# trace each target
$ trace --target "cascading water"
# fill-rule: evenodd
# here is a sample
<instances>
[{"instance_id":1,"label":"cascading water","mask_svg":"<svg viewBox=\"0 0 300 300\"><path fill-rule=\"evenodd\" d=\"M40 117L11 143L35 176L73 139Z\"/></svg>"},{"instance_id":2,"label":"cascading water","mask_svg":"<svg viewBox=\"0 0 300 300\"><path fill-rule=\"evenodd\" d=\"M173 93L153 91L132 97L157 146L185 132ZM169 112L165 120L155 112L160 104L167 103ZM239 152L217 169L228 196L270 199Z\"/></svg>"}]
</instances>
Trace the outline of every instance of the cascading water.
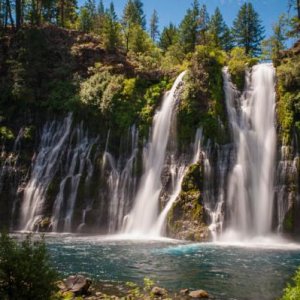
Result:
<instances>
[{"instance_id":1,"label":"cascading water","mask_svg":"<svg viewBox=\"0 0 300 300\"><path fill-rule=\"evenodd\" d=\"M127 209L136 189L136 178L134 173L134 169L137 158L138 150L138 132L135 126L132 126L130 130L131 148L131 153L128 159L127 159L123 168L119 166L123 165L121 164L122 157L120 157L120 161L116 163L112 155L108 152L107 145L105 151L103 155L103 165L102 169L109 168L109 175L107 179L108 183L108 191L110 200L109 209L109 233L114 233L118 231L121 227L123 218L125 213L127 213Z\"/></svg>"},{"instance_id":2,"label":"cascading water","mask_svg":"<svg viewBox=\"0 0 300 300\"><path fill-rule=\"evenodd\" d=\"M144 163L144 173L142 177L134 203L134 207L128 216L125 217L125 222L123 230L126 233L141 235L144 235L150 233L157 220L159 209L159 198L162 187L161 178L161 174L163 169L167 146L171 125L172 114L176 103L178 86L181 84L185 72L183 72L177 78L170 92L167 93L163 100L163 103L161 108L156 114L153 121L153 128L151 140L148 146Z\"/></svg>"},{"instance_id":3,"label":"cascading water","mask_svg":"<svg viewBox=\"0 0 300 300\"><path fill-rule=\"evenodd\" d=\"M226 96L226 103L229 119L233 133L233 138L237 154L236 162L232 170L229 178L227 196L227 206L229 215L228 222L228 229L238 234L238 238L265 235L271 233L274 190L273 186L276 144L275 115L275 73L272 64L261 64L253 67L252 72L247 75L247 85L245 90L240 98L238 93L230 81L230 76L225 68L223 75L224 77L224 88Z\"/></svg>"},{"instance_id":4,"label":"cascading water","mask_svg":"<svg viewBox=\"0 0 300 300\"><path fill-rule=\"evenodd\" d=\"M21 213L20 228L24 230L33 230L36 223L43 214L44 204L48 187L56 173L56 171L59 166L59 162L64 152L69 134L71 130L72 120L72 116L71 114L64 119L63 123L56 121L46 123L43 129L39 152L36 157L33 158L33 168L31 173L31 177L25 188L23 201L21 209Z\"/></svg>"},{"instance_id":5,"label":"cascading water","mask_svg":"<svg viewBox=\"0 0 300 300\"><path fill-rule=\"evenodd\" d=\"M66 174L61 182L58 194L55 200L53 210L51 222L53 231L57 231L60 220L63 222L63 229L66 233L71 231L74 208L80 181L86 164L89 159L91 151L95 141L88 138L88 133L83 131L83 124L75 128L71 136L70 142L67 151L67 157L65 167ZM69 194L65 193L67 188L70 190Z\"/></svg>"}]
</instances>

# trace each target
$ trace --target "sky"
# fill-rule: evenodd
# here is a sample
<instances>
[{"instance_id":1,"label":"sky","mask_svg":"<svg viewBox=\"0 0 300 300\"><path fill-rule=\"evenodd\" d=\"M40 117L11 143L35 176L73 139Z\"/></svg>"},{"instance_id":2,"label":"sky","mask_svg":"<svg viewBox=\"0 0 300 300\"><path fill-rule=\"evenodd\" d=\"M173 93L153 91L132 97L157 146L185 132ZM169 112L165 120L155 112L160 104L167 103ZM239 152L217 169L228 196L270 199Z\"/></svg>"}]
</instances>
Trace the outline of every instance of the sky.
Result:
<instances>
[{"instance_id":1,"label":"sky","mask_svg":"<svg viewBox=\"0 0 300 300\"><path fill-rule=\"evenodd\" d=\"M171 22L174 24L178 25L184 17L186 10L190 7L193 0L144 0L144 11L147 17L147 24L149 24L150 17L154 9L157 10L159 17L159 26L160 30ZM265 28L267 37L272 34L272 25L277 21L279 16L283 13L288 13L288 0L250 0L252 3L255 9L259 14ZM246 1L244 0L199 0L200 5L205 4L211 16L218 5L228 26L231 26L241 5ZM117 14L120 18L122 15L123 9L127 1L128 0L113 0ZM108 7L111 0L104 0L105 7ZM85 0L79 0L79 5L83 4ZM96 0L96 2L100 0Z\"/></svg>"}]
</instances>

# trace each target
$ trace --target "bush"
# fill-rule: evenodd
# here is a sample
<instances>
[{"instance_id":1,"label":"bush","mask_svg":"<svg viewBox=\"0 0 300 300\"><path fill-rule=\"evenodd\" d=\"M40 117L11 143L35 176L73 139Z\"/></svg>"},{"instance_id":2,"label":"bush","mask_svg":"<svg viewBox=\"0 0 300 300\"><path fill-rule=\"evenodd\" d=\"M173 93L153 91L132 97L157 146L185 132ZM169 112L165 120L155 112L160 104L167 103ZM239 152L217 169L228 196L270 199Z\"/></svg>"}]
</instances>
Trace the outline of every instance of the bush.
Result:
<instances>
[{"instance_id":1,"label":"bush","mask_svg":"<svg viewBox=\"0 0 300 300\"><path fill-rule=\"evenodd\" d=\"M278 105L278 118L280 126L281 139L283 144L290 144L292 141L292 134L295 127L295 129L297 134L300 135L299 127L300 115L300 91L299 93L300 85L300 59L297 55L293 57L282 60L280 66L277 67L278 85L278 94L279 98Z\"/></svg>"},{"instance_id":2,"label":"bush","mask_svg":"<svg viewBox=\"0 0 300 300\"><path fill-rule=\"evenodd\" d=\"M293 278L293 285L289 284L287 286L284 290L284 293L281 299L282 300L296 300L300 299L300 267L296 272L295 276Z\"/></svg>"},{"instance_id":3,"label":"bush","mask_svg":"<svg viewBox=\"0 0 300 300\"><path fill-rule=\"evenodd\" d=\"M50 299L56 288L55 281L57 278L57 273L51 268L44 240L33 241L29 234L23 242L18 243L7 235L2 233L0 240L0 299L19 300L45 300Z\"/></svg>"},{"instance_id":4,"label":"bush","mask_svg":"<svg viewBox=\"0 0 300 300\"><path fill-rule=\"evenodd\" d=\"M245 80L245 72L247 67L248 59L249 59L246 53L244 48L240 48L238 47L233 49L230 53L230 59L228 65L228 69L231 76L232 81L241 92L244 88Z\"/></svg>"},{"instance_id":5,"label":"bush","mask_svg":"<svg viewBox=\"0 0 300 300\"><path fill-rule=\"evenodd\" d=\"M222 123L226 126L226 114L224 100L222 70L226 60L226 56L224 52L207 46L198 46L191 59L191 63L185 78L185 83L181 102L179 107L178 122L179 126L178 135L181 145L186 145L191 142L198 127L202 127L206 137L212 140L220 143L224 142L225 135L222 130Z\"/></svg>"}]
</instances>

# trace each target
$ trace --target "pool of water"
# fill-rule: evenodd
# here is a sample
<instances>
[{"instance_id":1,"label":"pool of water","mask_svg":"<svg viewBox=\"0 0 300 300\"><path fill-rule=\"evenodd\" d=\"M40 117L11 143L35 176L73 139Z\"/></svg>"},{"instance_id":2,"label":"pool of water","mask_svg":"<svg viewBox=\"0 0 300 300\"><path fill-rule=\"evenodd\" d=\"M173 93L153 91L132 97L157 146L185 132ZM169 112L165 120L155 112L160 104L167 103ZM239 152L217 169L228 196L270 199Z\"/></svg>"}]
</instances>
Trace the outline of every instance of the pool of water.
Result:
<instances>
[{"instance_id":1,"label":"pool of water","mask_svg":"<svg viewBox=\"0 0 300 300\"><path fill-rule=\"evenodd\" d=\"M171 240L130 240L114 239L92 236L84 237L67 235L50 235L45 238L53 261L57 269L65 276L75 273L83 273L97 280L124 282L131 281L139 284L143 282L143 278L148 277L152 279L159 285L173 291L177 291L182 288L199 289L205 289L217 299L251 299L255 300L276 299L281 296L282 290L288 280L300 264L300 246L291 244L251 243L247 244L209 243L187 243Z\"/></svg>"}]
</instances>

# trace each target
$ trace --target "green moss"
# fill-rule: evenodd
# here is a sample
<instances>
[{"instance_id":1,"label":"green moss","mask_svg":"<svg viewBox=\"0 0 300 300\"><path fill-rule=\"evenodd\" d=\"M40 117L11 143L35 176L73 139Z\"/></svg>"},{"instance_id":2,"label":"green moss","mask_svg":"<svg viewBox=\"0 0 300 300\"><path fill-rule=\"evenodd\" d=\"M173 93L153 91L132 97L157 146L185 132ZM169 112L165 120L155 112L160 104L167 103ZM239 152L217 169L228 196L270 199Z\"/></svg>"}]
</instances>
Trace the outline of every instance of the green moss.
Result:
<instances>
[{"instance_id":1,"label":"green moss","mask_svg":"<svg viewBox=\"0 0 300 300\"><path fill-rule=\"evenodd\" d=\"M294 221L295 223L294 216L294 210L292 207L287 213L285 216L283 223L283 228L285 232L292 232L294 228Z\"/></svg>"},{"instance_id":2,"label":"green moss","mask_svg":"<svg viewBox=\"0 0 300 300\"><path fill-rule=\"evenodd\" d=\"M205 223L204 206L203 208L201 189L202 191L203 175L202 165L198 163L190 166L185 175L182 184L182 189L178 197L168 215L168 229L171 236L178 238L192 240L202 240L207 238L207 226Z\"/></svg>"},{"instance_id":3,"label":"green moss","mask_svg":"<svg viewBox=\"0 0 300 300\"><path fill-rule=\"evenodd\" d=\"M9 128L5 126L1 126L0 129L0 138L6 140L11 140L15 139L15 136L12 130Z\"/></svg>"}]
</instances>

